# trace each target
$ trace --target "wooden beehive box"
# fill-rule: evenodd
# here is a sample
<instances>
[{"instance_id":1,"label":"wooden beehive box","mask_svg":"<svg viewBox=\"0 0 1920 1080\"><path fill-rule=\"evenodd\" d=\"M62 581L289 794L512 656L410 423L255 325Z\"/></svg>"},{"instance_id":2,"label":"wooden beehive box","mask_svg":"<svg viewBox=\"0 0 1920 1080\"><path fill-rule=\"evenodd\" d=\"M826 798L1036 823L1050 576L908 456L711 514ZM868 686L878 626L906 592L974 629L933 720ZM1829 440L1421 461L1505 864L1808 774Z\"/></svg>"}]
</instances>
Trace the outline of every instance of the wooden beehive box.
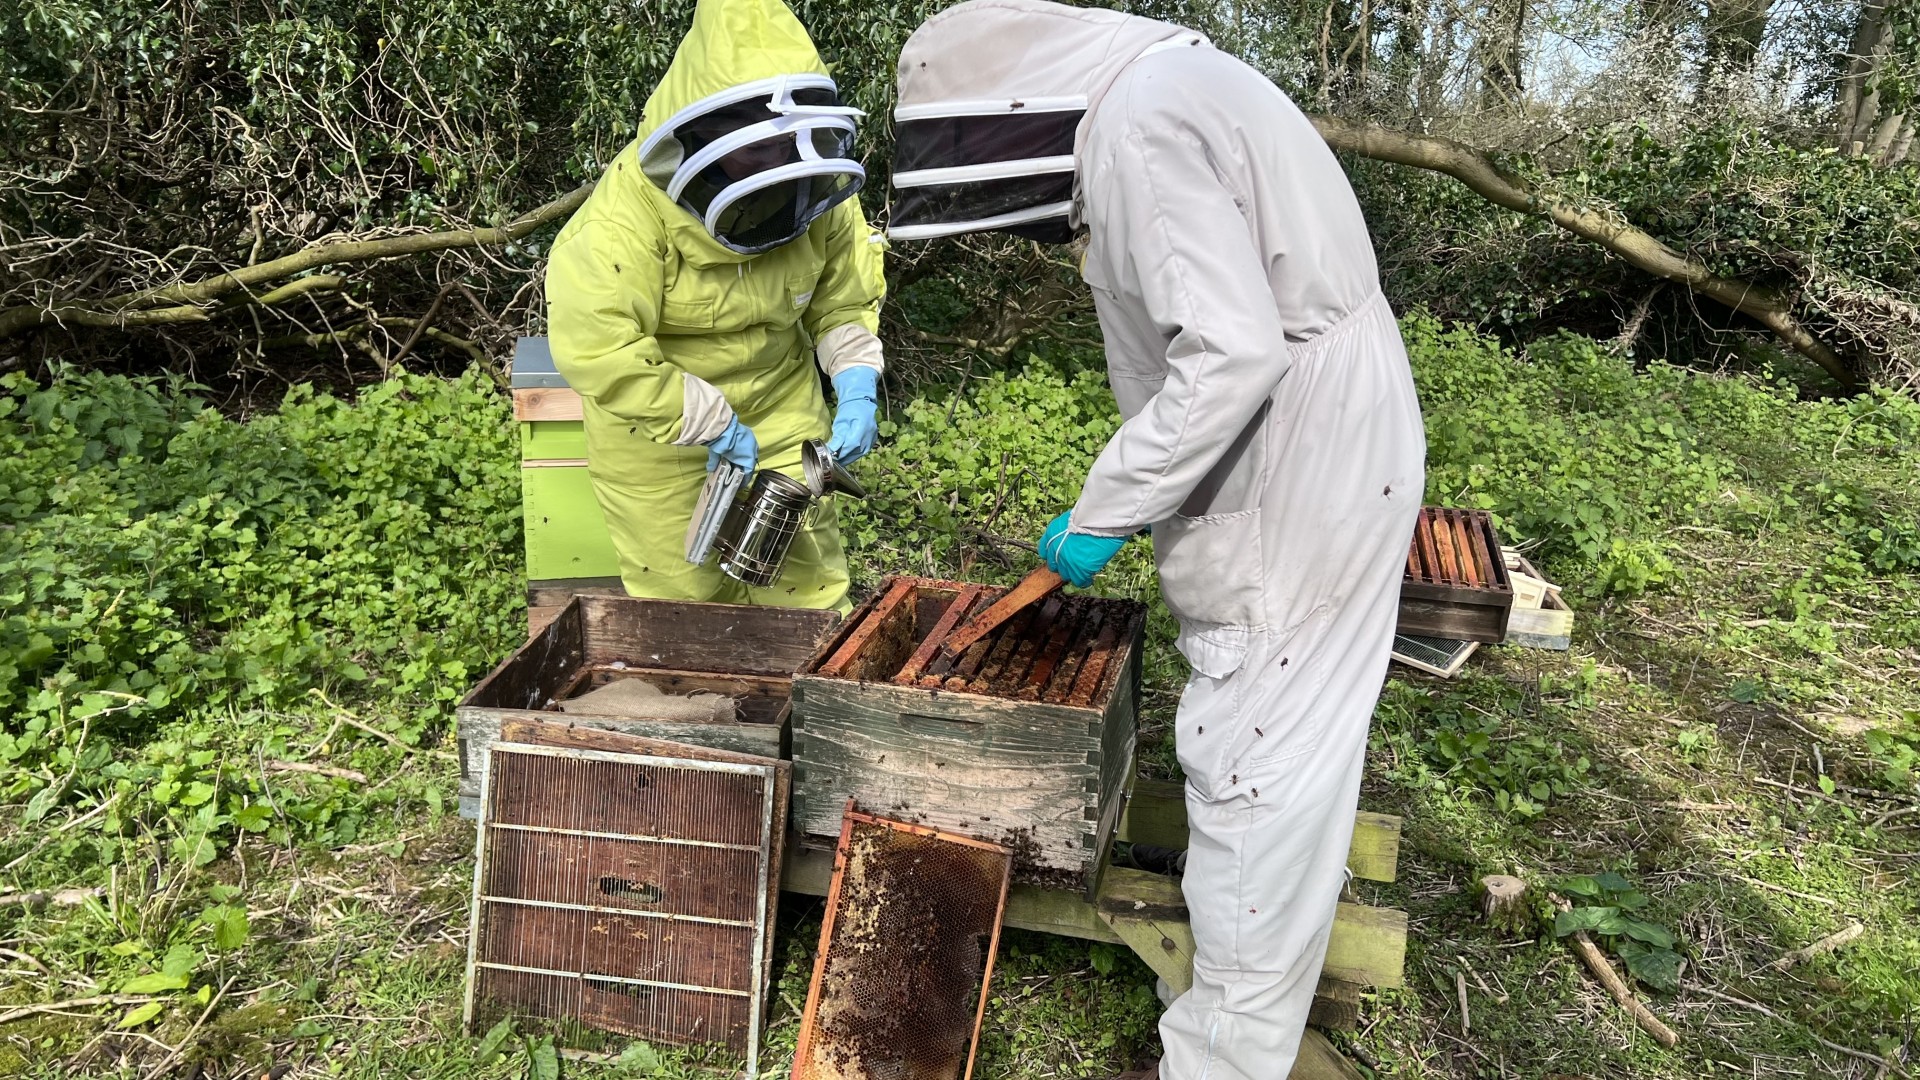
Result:
<instances>
[{"instance_id":1,"label":"wooden beehive box","mask_svg":"<svg viewBox=\"0 0 1920 1080\"><path fill-rule=\"evenodd\" d=\"M1515 598L1491 519L1485 511L1426 506L1421 511L1410 548L1399 600L1397 633L1487 643L1503 641Z\"/></svg>"},{"instance_id":2,"label":"wooden beehive box","mask_svg":"<svg viewBox=\"0 0 1920 1080\"><path fill-rule=\"evenodd\" d=\"M518 338L510 374L512 403L520 444L524 542L528 581L529 637L538 633L576 593L622 595L617 558L588 475L581 400L555 368L546 337Z\"/></svg>"},{"instance_id":3,"label":"wooden beehive box","mask_svg":"<svg viewBox=\"0 0 1920 1080\"><path fill-rule=\"evenodd\" d=\"M461 769L460 802L462 815L474 817L487 748L498 740L502 722L511 719L556 721L774 758L785 756L791 678L840 620L835 611L679 602L622 597L574 596L556 618L474 687L455 709ZM620 679L641 679L668 693L713 692L734 698L736 719L732 722L675 720L645 715L594 715L562 712L559 703Z\"/></svg>"},{"instance_id":4,"label":"wooden beehive box","mask_svg":"<svg viewBox=\"0 0 1920 1080\"><path fill-rule=\"evenodd\" d=\"M1538 588L1537 597L1517 597L1506 628L1504 642L1528 647L1563 651L1570 648L1575 614L1561 596L1558 587L1548 585ZM1544 577L1525 557L1507 548L1504 561L1509 570L1536 583L1544 583Z\"/></svg>"},{"instance_id":5,"label":"wooden beehive box","mask_svg":"<svg viewBox=\"0 0 1920 1080\"><path fill-rule=\"evenodd\" d=\"M915 578L893 578L860 607L795 676L793 688L794 825L804 836L837 837L847 800L870 812L1004 844L1015 852L1017 880L1094 889L1123 803L1124 786L1132 771L1146 607L1133 601L1057 595L1017 616L950 667L935 661L934 649L965 614L980 611L1005 591L999 588Z\"/></svg>"}]
</instances>

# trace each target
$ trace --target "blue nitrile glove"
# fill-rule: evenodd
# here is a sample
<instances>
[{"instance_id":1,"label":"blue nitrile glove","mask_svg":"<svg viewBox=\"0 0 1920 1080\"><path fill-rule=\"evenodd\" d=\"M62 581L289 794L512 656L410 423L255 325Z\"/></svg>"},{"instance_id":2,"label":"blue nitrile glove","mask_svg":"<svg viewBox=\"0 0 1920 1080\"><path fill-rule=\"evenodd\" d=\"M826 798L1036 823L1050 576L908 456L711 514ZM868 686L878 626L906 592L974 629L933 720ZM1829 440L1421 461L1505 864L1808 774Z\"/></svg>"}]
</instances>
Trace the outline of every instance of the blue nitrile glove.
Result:
<instances>
[{"instance_id":1,"label":"blue nitrile glove","mask_svg":"<svg viewBox=\"0 0 1920 1080\"><path fill-rule=\"evenodd\" d=\"M707 443L710 452L707 464L708 471L712 471L723 458L744 470L749 476L756 469L758 453L757 441L752 431L735 416L719 436Z\"/></svg>"},{"instance_id":2,"label":"blue nitrile glove","mask_svg":"<svg viewBox=\"0 0 1920 1080\"><path fill-rule=\"evenodd\" d=\"M866 366L854 366L834 375L832 382L837 398L837 408L828 448L837 462L846 463L856 460L872 450L877 438L877 409L879 370Z\"/></svg>"},{"instance_id":3,"label":"blue nitrile glove","mask_svg":"<svg viewBox=\"0 0 1920 1080\"><path fill-rule=\"evenodd\" d=\"M1058 515L1045 529L1037 545L1039 552L1050 568L1076 587L1086 587L1124 545L1129 538L1100 536L1068 531L1070 512Z\"/></svg>"}]
</instances>

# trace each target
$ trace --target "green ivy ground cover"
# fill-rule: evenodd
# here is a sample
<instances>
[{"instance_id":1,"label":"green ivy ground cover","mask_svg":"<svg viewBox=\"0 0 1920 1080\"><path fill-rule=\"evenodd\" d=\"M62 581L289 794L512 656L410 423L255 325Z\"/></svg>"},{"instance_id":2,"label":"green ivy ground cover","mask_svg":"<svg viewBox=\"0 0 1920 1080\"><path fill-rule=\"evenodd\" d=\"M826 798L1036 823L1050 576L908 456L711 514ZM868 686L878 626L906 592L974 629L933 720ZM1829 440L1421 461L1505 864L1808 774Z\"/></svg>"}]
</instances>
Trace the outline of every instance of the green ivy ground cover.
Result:
<instances>
[{"instance_id":1,"label":"green ivy ground cover","mask_svg":"<svg viewBox=\"0 0 1920 1080\"><path fill-rule=\"evenodd\" d=\"M1874 1065L1821 1044L1897 1058L1920 993L1912 859L1919 856L1920 406L1891 394L1809 403L1765 382L1633 366L1582 338L1549 338L1519 354L1414 315L1404 322L1429 423L1431 501L1486 507L1565 589L1581 620L1570 654L1489 648L1449 684L1395 672L1377 713L1366 805L1407 816L1401 879L1364 897L1411 913L1409 988L1370 1000L1367 1032L1342 1044L1385 1076L1574 1075L1711 1075L1873 1075ZM472 832L452 814L451 701L514 646L524 625L515 433L503 397L484 373L451 380L401 374L348 402L301 388L275 411L238 422L197 403L189 386L90 375L0 382L0 822L0 892L83 890L48 906L0 905L0 1017L36 1004L91 999L93 1004L0 1020L0 1075L145 1077L173 1047L212 1076L290 1065L300 1075L541 1076L560 1066L549 1048L505 1030L484 1045L456 1034ZM1092 356L1045 348L1012 369L915 394L893 408L882 449L858 468L875 497L844 518L861 587L897 571L1009 581L1033 560L1021 547L1060 508L1118 421ZM1156 1008L1143 966L1106 947L1014 934L995 982L983 1076L1098 1076L1150 1049ZM1644 978L1641 991L1684 1035L1678 1051L1656 1049L1585 979L1546 921L1531 945L1502 941L1473 917L1470 883L1494 871L1518 872L1574 902L1560 929L1588 928ZM1146 768L1174 773L1169 721L1184 670L1155 609L1142 740ZM791 1045L818 909L797 901L787 912L773 1046ZM1133 543L1099 584L1104 591L1152 597L1151 552ZM1788 972L1767 964L1856 918L1865 932L1847 948ZM702 1058L647 1050L613 1071L685 1076ZM1459 1046L1455 973L1473 987L1472 1048Z\"/></svg>"}]
</instances>

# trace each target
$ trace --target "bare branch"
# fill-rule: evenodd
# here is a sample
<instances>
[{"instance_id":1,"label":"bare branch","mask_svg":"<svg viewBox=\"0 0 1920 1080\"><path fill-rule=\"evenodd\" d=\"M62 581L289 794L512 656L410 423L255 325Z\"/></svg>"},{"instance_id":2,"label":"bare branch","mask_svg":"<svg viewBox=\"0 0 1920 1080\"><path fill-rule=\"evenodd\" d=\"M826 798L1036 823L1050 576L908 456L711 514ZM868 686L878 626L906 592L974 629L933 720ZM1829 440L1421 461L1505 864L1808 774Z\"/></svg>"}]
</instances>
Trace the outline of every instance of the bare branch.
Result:
<instances>
[{"instance_id":1,"label":"bare branch","mask_svg":"<svg viewBox=\"0 0 1920 1080\"><path fill-rule=\"evenodd\" d=\"M1614 216L1568 204L1501 169L1479 150L1449 139L1418 135L1334 116L1316 115L1309 117L1331 148L1377 160L1440 172L1455 178L1489 201L1520 213L1545 218L1571 233L1602 246L1635 267L1682 285L1760 322L1793 349L1813 361L1848 388L1858 381L1845 359L1793 317L1788 299L1749 283L1719 276L1704 264L1670 248L1650 234Z\"/></svg>"},{"instance_id":2,"label":"bare branch","mask_svg":"<svg viewBox=\"0 0 1920 1080\"><path fill-rule=\"evenodd\" d=\"M501 227L412 234L374 240L344 240L317 244L287 256L193 282L125 294L92 306L49 306L27 305L0 310L0 340L49 323L89 326L124 327L198 321L208 318L203 304L323 266L365 262L430 252L502 245L516 241L543 226L572 214L585 200L594 185L587 184ZM266 295L271 298L300 285L294 282Z\"/></svg>"}]
</instances>

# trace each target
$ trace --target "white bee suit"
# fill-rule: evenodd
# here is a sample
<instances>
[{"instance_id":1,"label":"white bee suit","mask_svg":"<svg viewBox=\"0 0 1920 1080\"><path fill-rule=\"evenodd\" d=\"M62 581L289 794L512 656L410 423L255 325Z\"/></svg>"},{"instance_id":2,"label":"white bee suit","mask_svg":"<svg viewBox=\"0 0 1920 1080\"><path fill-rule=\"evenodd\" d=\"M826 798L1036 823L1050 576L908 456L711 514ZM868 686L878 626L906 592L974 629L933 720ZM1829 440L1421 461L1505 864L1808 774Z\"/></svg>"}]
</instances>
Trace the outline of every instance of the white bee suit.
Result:
<instances>
[{"instance_id":1,"label":"white bee suit","mask_svg":"<svg viewBox=\"0 0 1920 1080\"><path fill-rule=\"evenodd\" d=\"M1016 225L1027 234L1062 210L1044 179L1066 149L1075 183L1062 226L1082 225L1090 237L1083 274L1095 297L1113 388L1124 422L1095 463L1072 514L1072 530L1117 537L1151 524L1164 599L1181 624L1178 647L1194 669L1179 706L1176 734L1192 833L1183 884L1196 940L1194 983L1161 1020L1167 1080L1281 1080L1291 1068L1321 969L1351 840L1369 724L1388 660L1407 549L1424 488L1424 433L1402 339L1384 296L1364 219L1338 162L1301 112L1267 78L1189 30L1128 15L1027 0L969 0L928 20L900 57L901 118L954 124L956 110L998 115L1034 134L1033 107L1082 108L1070 146L1000 148L979 121L924 144L894 214L895 232L924 236ZM983 155L970 169L954 155L970 147ZM1051 202L1017 205L1023 191Z\"/></svg>"}]
</instances>

